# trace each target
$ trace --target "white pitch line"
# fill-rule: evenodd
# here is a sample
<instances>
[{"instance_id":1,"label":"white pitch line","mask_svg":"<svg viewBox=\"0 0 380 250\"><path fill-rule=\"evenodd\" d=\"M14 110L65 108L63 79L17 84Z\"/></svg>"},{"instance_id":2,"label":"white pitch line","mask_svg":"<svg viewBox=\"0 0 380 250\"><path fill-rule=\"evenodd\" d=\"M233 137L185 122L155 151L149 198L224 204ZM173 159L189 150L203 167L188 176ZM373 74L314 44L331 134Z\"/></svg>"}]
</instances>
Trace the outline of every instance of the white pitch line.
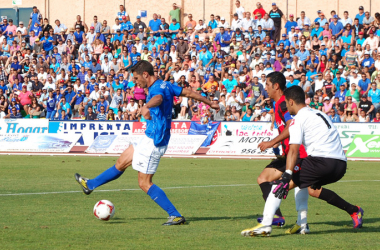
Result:
<instances>
[{"instance_id":1,"label":"white pitch line","mask_svg":"<svg viewBox=\"0 0 380 250\"><path fill-rule=\"evenodd\" d=\"M198 188L202 188L223 187L232 187L251 186L255 186L258 184L231 184L227 185L212 185L192 186L187 186L167 187L161 189L183 189ZM26 193L18 193L0 194L0 198L2 196L17 196L38 195L59 194L80 193L82 193L82 191L58 191L56 192L46 192ZM107 192L126 191L139 191L142 189L111 189L109 190L96 190L96 192ZM341 180L343 181L338 181L338 183L340 182L344 183L355 182L380 182L380 180Z\"/></svg>"}]
</instances>

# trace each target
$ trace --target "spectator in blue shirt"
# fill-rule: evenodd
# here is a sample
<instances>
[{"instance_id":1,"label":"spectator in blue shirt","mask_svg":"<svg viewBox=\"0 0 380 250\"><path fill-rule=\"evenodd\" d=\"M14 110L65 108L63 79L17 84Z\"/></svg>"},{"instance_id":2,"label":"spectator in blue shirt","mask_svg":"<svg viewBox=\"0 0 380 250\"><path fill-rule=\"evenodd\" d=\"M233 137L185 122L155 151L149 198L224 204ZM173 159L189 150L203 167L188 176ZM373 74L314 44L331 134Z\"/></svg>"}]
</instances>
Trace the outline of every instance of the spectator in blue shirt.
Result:
<instances>
[{"instance_id":1,"label":"spectator in blue shirt","mask_svg":"<svg viewBox=\"0 0 380 250\"><path fill-rule=\"evenodd\" d=\"M336 114L334 109L331 109L330 111L331 115L330 113L329 117L333 123L337 123L341 122L340 116Z\"/></svg>"},{"instance_id":2,"label":"spectator in blue shirt","mask_svg":"<svg viewBox=\"0 0 380 250\"><path fill-rule=\"evenodd\" d=\"M370 73L371 75L375 69L375 65L374 67L375 62L373 58L370 56L370 52L369 51L365 51L364 54L364 58L361 63L361 65L364 69L364 67L368 67L368 69Z\"/></svg>"},{"instance_id":3,"label":"spectator in blue shirt","mask_svg":"<svg viewBox=\"0 0 380 250\"><path fill-rule=\"evenodd\" d=\"M117 29L116 32L116 34L112 37L111 42L116 42L114 41L119 40L120 42L124 39L123 38L124 35L122 34L120 29Z\"/></svg>"},{"instance_id":4,"label":"spectator in blue shirt","mask_svg":"<svg viewBox=\"0 0 380 250\"><path fill-rule=\"evenodd\" d=\"M43 45L43 49L51 56L53 52L53 41L54 41L52 37L50 36L48 31L44 31L44 37L41 38L39 42L35 42L39 45Z\"/></svg>"},{"instance_id":5,"label":"spectator in blue shirt","mask_svg":"<svg viewBox=\"0 0 380 250\"><path fill-rule=\"evenodd\" d=\"M217 33L215 37L214 41L219 43L221 46L221 48L224 52L229 53L230 45L231 41L231 37L225 30L223 26L221 26L220 28L219 26L220 32L221 33Z\"/></svg>"},{"instance_id":6,"label":"spectator in blue shirt","mask_svg":"<svg viewBox=\"0 0 380 250\"><path fill-rule=\"evenodd\" d=\"M341 84L342 85L346 86L346 84L347 84L345 79L341 77L341 72L339 70L336 72L336 76L333 80L333 84L335 85L336 90L340 89Z\"/></svg>"},{"instance_id":7,"label":"spectator in blue shirt","mask_svg":"<svg viewBox=\"0 0 380 250\"><path fill-rule=\"evenodd\" d=\"M303 44L300 45L300 50L296 53L296 57L297 55L299 59L305 66L305 62L306 62L310 59L310 55L309 51L305 49L305 45Z\"/></svg>"},{"instance_id":8,"label":"spectator in blue shirt","mask_svg":"<svg viewBox=\"0 0 380 250\"><path fill-rule=\"evenodd\" d=\"M70 105L69 104L66 99L66 97L62 96L58 108L59 106L58 111L60 115L59 114L59 119L65 119L66 114L67 115L67 119L66 120L71 117L72 110ZM62 113L65 116L63 117L62 118ZM64 113L62 112L63 110L64 112ZM72 93L74 93L73 91Z\"/></svg>"},{"instance_id":9,"label":"spectator in blue shirt","mask_svg":"<svg viewBox=\"0 0 380 250\"><path fill-rule=\"evenodd\" d=\"M333 36L340 37L342 33L344 28L342 23L340 22L338 22L338 15L334 15L333 18L333 22L330 23L329 27Z\"/></svg>"},{"instance_id":10,"label":"spectator in blue shirt","mask_svg":"<svg viewBox=\"0 0 380 250\"><path fill-rule=\"evenodd\" d=\"M30 15L29 27L33 27L35 24L39 24L39 26L42 22L42 16L39 12L39 11L36 6L33 6L33 10L31 14Z\"/></svg>"},{"instance_id":11,"label":"spectator in blue shirt","mask_svg":"<svg viewBox=\"0 0 380 250\"><path fill-rule=\"evenodd\" d=\"M150 33L156 36L160 35L159 34L159 32L158 32L160 28L161 22L162 21L158 19L158 16L155 12L153 15L153 19L149 21L149 25L148 23L149 28L151 31Z\"/></svg>"},{"instance_id":12,"label":"spectator in blue shirt","mask_svg":"<svg viewBox=\"0 0 380 250\"><path fill-rule=\"evenodd\" d=\"M214 15L212 14L211 13L209 24L208 22L208 26L212 28L213 29L217 28L218 24L218 23L215 19Z\"/></svg>"},{"instance_id":13,"label":"spectator in blue shirt","mask_svg":"<svg viewBox=\"0 0 380 250\"><path fill-rule=\"evenodd\" d=\"M34 24L30 29L30 31L34 31L35 35L36 36L40 36L40 34L42 31L42 29L38 23L34 23Z\"/></svg>"},{"instance_id":14,"label":"spectator in blue shirt","mask_svg":"<svg viewBox=\"0 0 380 250\"><path fill-rule=\"evenodd\" d=\"M359 20L359 24L363 24L363 20L365 16L364 9L364 7L362 6L359 7L359 13L354 17L357 18Z\"/></svg>"},{"instance_id":15,"label":"spectator in blue shirt","mask_svg":"<svg viewBox=\"0 0 380 250\"><path fill-rule=\"evenodd\" d=\"M298 86L299 82L299 80L295 80L293 75L290 75L289 78L289 82L287 82L286 87L288 88L294 86Z\"/></svg>"},{"instance_id":16,"label":"spectator in blue shirt","mask_svg":"<svg viewBox=\"0 0 380 250\"><path fill-rule=\"evenodd\" d=\"M365 73L362 73L361 77L362 77L361 81L360 79L358 83L359 91L362 95L363 94L368 92L370 88L370 83L371 83L370 79L367 78Z\"/></svg>"},{"instance_id":17,"label":"spectator in blue shirt","mask_svg":"<svg viewBox=\"0 0 380 250\"><path fill-rule=\"evenodd\" d=\"M339 103L341 103L345 101L347 91L346 88L345 84L341 84L338 91L335 93L335 97L339 98Z\"/></svg>"},{"instance_id":18,"label":"spectator in blue shirt","mask_svg":"<svg viewBox=\"0 0 380 250\"><path fill-rule=\"evenodd\" d=\"M290 45L290 41L287 39L287 35L286 34L282 34L282 39L278 41L280 42L277 43L278 48L282 42L283 45L284 43L284 49L287 50L288 50Z\"/></svg>"},{"instance_id":19,"label":"spectator in blue shirt","mask_svg":"<svg viewBox=\"0 0 380 250\"><path fill-rule=\"evenodd\" d=\"M323 28L320 27L320 23L318 21L317 23L316 21L315 26L312 30L310 36L312 37L316 35L318 37L319 37L319 40L323 40L323 36L319 36L322 31L323 31Z\"/></svg>"},{"instance_id":20,"label":"spectator in blue shirt","mask_svg":"<svg viewBox=\"0 0 380 250\"><path fill-rule=\"evenodd\" d=\"M84 96L81 89L78 89L78 91L74 97L72 99L71 103L71 107L73 107L73 111L72 112L73 116L74 116L83 108L82 105L84 98Z\"/></svg>"},{"instance_id":21,"label":"spectator in blue shirt","mask_svg":"<svg viewBox=\"0 0 380 250\"><path fill-rule=\"evenodd\" d=\"M286 34L287 34L291 31L291 27L293 26L295 27L297 26L297 22L294 19L294 15L292 14L289 15L289 19L286 23L285 26L286 30Z\"/></svg>"},{"instance_id":22,"label":"spectator in blue shirt","mask_svg":"<svg viewBox=\"0 0 380 250\"><path fill-rule=\"evenodd\" d=\"M174 39L176 36L180 28L180 25L174 17L172 20L172 22L169 27L169 33L171 34L171 38Z\"/></svg>"}]
</instances>

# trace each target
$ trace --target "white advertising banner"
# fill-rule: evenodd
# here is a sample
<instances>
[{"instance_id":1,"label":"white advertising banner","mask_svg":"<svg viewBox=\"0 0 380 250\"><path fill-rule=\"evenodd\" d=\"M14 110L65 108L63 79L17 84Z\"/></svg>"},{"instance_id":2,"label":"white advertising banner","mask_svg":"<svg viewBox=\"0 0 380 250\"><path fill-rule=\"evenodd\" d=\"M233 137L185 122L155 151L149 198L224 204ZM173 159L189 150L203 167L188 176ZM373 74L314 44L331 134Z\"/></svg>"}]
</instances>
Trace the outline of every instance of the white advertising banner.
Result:
<instances>
[{"instance_id":1,"label":"white advertising banner","mask_svg":"<svg viewBox=\"0 0 380 250\"><path fill-rule=\"evenodd\" d=\"M40 134L0 134L0 151L11 152L51 152L68 153L72 148L81 136L80 134L76 134L72 136L68 137L66 135L48 134L38 135Z\"/></svg>"},{"instance_id":2,"label":"white advertising banner","mask_svg":"<svg viewBox=\"0 0 380 250\"><path fill-rule=\"evenodd\" d=\"M194 154L199 148L207 137L208 136L202 135L175 135L171 136L167 150L165 154L170 155L190 155ZM108 153L121 153L128 148L130 144L135 144L139 142L141 136L118 136L112 143L106 151Z\"/></svg>"},{"instance_id":3,"label":"white advertising banner","mask_svg":"<svg viewBox=\"0 0 380 250\"><path fill-rule=\"evenodd\" d=\"M241 156L256 155L274 155L272 150L274 149L270 148L262 152L258 147L258 143L271 140L271 137L251 136L244 136L240 137L232 136L223 136L219 137L215 144L213 144L206 154L209 155L237 155Z\"/></svg>"},{"instance_id":4,"label":"white advertising banner","mask_svg":"<svg viewBox=\"0 0 380 250\"><path fill-rule=\"evenodd\" d=\"M273 151L272 148L266 150L262 152L257 148L259 143L266 141L270 141L278 135L278 131L275 129L271 130L271 123L265 122L221 122L222 136L219 137L215 144L213 144L207 153L207 155L241 155L245 156L250 155L273 155Z\"/></svg>"},{"instance_id":5,"label":"white advertising banner","mask_svg":"<svg viewBox=\"0 0 380 250\"><path fill-rule=\"evenodd\" d=\"M356 134L370 135L373 134L380 134L380 124L374 123L334 123L339 132L340 137L342 144L344 150L348 150L350 145L354 138Z\"/></svg>"},{"instance_id":6,"label":"white advertising banner","mask_svg":"<svg viewBox=\"0 0 380 250\"><path fill-rule=\"evenodd\" d=\"M116 135L101 135L97 136L93 143L92 143L90 147L88 147L85 151L85 153L106 153L107 149L110 147L113 142L118 136Z\"/></svg>"},{"instance_id":7,"label":"white advertising banner","mask_svg":"<svg viewBox=\"0 0 380 250\"><path fill-rule=\"evenodd\" d=\"M90 146L99 135L130 135L132 130L132 122L114 121L93 121L73 120L68 121L51 121L49 124L49 133L68 134L68 135L75 134L82 134L82 137L79 139L78 144L84 146Z\"/></svg>"},{"instance_id":8,"label":"white advertising banner","mask_svg":"<svg viewBox=\"0 0 380 250\"><path fill-rule=\"evenodd\" d=\"M37 133L35 134L41 134L48 133L49 121L50 120L44 119L0 119L0 134L20 134L24 133L31 134Z\"/></svg>"}]
</instances>

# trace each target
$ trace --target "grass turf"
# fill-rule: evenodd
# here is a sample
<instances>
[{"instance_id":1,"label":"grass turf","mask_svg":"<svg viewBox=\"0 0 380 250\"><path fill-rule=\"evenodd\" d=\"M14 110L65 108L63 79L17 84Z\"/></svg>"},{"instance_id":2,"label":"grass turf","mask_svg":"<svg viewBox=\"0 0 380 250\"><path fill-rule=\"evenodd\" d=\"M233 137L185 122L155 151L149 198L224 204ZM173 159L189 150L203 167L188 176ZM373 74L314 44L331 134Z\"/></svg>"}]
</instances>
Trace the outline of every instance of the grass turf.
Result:
<instances>
[{"instance_id":1,"label":"grass turf","mask_svg":"<svg viewBox=\"0 0 380 250\"><path fill-rule=\"evenodd\" d=\"M283 235L284 231L296 221L293 191L282 204L282 210L287 222L286 228L274 228L271 237L247 238L240 236L240 231L256 224L255 218L262 213L264 204L259 186L255 185L257 176L269 161L263 160L177 159L166 159L161 160L159 169L154 179L155 183L164 189L166 193L176 207L188 220L188 225L168 227L161 226L168 216L146 194L139 190L117 191L113 189L138 189L137 172L130 169L119 179L101 187L89 196L78 193L39 194L12 196L0 196L0 210L3 214L0 220L0 239L1 249L183 249L273 249L277 247L284 249L379 249L380 219L377 214L378 202L376 191L380 186L380 175L378 170L379 164L367 162L349 162L348 171L342 181L328 186L350 202L362 206L365 212L363 229L353 230L351 219L345 212L314 198L309 198L309 207L308 220L312 233L308 235ZM87 177L94 177L102 171L115 163L116 158L105 157L1 156L0 179L0 194L4 194L79 191L81 187L74 181L74 173L78 172ZM114 219L108 222L99 221L92 214L93 205L100 199L107 199L115 203L116 211ZM99 190L114 190L101 192Z\"/></svg>"}]
</instances>

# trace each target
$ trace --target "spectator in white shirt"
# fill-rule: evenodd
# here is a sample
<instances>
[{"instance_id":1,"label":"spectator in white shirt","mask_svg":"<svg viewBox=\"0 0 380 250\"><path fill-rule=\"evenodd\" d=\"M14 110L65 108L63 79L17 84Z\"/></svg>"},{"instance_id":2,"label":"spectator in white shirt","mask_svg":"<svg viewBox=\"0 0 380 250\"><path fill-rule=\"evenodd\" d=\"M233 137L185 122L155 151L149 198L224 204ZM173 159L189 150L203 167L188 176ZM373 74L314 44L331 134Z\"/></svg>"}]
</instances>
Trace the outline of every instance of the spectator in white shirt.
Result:
<instances>
[{"instance_id":1,"label":"spectator in white shirt","mask_svg":"<svg viewBox=\"0 0 380 250\"><path fill-rule=\"evenodd\" d=\"M229 23L227 22L226 21L224 17L222 17L221 16L220 21L218 24L218 28L223 27L226 29L228 26L229 28Z\"/></svg>"},{"instance_id":2,"label":"spectator in white shirt","mask_svg":"<svg viewBox=\"0 0 380 250\"><path fill-rule=\"evenodd\" d=\"M236 4L236 9L235 11L238 15L238 17L241 21L244 17L245 10L244 7L242 7L240 2L241 1L237 0L235 4Z\"/></svg>"},{"instance_id":3,"label":"spectator in white shirt","mask_svg":"<svg viewBox=\"0 0 380 250\"><path fill-rule=\"evenodd\" d=\"M247 32L249 27L252 27L254 31L255 27L256 29L254 21L251 19L251 15L250 12L247 12L244 19L242 21L242 30L243 32Z\"/></svg>"},{"instance_id":4,"label":"spectator in white shirt","mask_svg":"<svg viewBox=\"0 0 380 250\"><path fill-rule=\"evenodd\" d=\"M343 25L345 28L346 24L348 24L352 25L353 21L349 16L349 15L348 11L344 11L344 15L343 18L342 18L339 20Z\"/></svg>"},{"instance_id":5,"label":"spectator in white shirt","mask_svg":"<svg viewBox=\"0 0 380 250\"><path fill-rule=\"evenodd\" d=\"M302 29L305 24L309 24L309 26L311 25L311 21L310 18L306 17L305 12L303 11L301 11L301 16L297 21L297 25L300 29L301 27Z\"/></svg>"},{"instance_id":6,"label":"spectator in white shirt","mask_svg":"<svg viewBox=\"0 0 380 250\"><path fill-rule=\"evenodd\" d=\"M231 24L231 30L235 31L237 28L241 29L242 27L242 19L241 21L238 17L238 15L239 14L235 13Z\"/></svg>"},{"instance_id":7,"label":"spectator in white shirt","mask_svg":"<svg viewBox=\"0 0 380 250\"><path fill-rule=\"evenodd\" d=\"M62 33L64 34L66 33L68 28L57 19L55 22L56 25L54 29L54 34L57 35L61 35Z\"/></svg>"},{"instance_id":8,"label":"spectator in white shirt","mask_svg":"<svg viewBox=\"0 0 380 250\"><path fill-rule=\"evenodd\" d=\"M263 28L264 31L272 31L274 27L274 23L272 19L268 17L270 16L267 14L265 14L262 28Z\"/></svg>"}]
</instances>

